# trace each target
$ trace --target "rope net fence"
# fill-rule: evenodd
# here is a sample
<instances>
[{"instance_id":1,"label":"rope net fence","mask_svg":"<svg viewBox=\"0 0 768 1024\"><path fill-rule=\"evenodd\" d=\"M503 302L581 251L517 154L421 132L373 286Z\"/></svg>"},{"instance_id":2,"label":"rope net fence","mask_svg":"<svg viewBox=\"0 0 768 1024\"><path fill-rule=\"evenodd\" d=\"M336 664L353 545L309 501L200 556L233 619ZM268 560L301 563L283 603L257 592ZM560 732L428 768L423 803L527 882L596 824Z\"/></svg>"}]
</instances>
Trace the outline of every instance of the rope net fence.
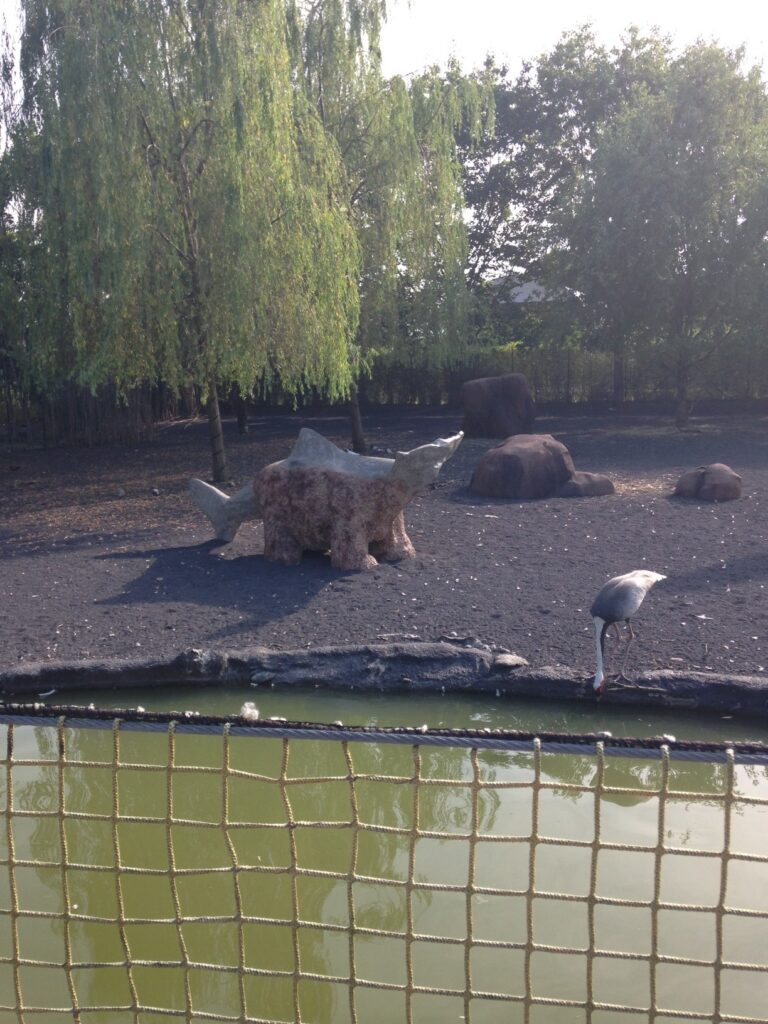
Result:
<instances>
[{"instance_id":1,"label":"rope net fence","mask_svg":"<svg viewBox=\"0 0 768 1024\"><path fill-rule=\"evenodd\" d=\"M616 1024L623 1021L768 1023L768 750L757 745L703 745L523 734L350 728L79 709L34 707L0 707L0 1023L74 1021L154 1024L170 1020L297 1024L467 1021L472 1024Z\"/></svg>"}]
</instances>

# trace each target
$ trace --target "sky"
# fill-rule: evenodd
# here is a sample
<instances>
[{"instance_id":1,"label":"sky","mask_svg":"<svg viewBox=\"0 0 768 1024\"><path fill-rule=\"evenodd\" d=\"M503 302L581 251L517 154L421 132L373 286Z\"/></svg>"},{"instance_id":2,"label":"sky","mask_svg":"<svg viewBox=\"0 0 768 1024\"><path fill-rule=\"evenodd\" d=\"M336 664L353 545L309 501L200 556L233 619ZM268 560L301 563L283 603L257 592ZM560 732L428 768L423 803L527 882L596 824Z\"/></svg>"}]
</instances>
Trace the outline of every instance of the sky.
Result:
<instances>
[{"instance_id":1,"label":"sky","mask_svg":"<svg viewBox=\"0 0 768 1024\"><path fill-rule=\"evenodd\" d=\"M618 42L624 30L632 23L645 30L656 27L681 48L701 38L732 49L745 44L748 64L758 63L768 70L768 7L763 0L697 0L548 0L526 4L512 0L410 0L388 0L389 18L382 37L382 55L386 75L417 72L432 63L444 64L450 55L458 57L465 71L480 65L488 52L494 53L499 63L506 62L514 75L524 60L532 60L552 49L563 32L591 22L599 40L610 46Z\"/></svg>"}]
</instances>

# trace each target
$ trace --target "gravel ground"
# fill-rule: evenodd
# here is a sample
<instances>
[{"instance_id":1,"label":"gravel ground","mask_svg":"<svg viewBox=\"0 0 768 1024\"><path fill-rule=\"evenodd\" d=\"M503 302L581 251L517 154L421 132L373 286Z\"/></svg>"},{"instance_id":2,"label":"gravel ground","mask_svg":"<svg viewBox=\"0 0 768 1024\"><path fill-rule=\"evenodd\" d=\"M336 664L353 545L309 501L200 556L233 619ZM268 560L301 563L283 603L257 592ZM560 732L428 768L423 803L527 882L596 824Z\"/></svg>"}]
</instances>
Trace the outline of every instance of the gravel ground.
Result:
<instances>
[{"instance_id":1,"label":"gravel ground","mask_svg":"<svg viewBox=\"0 0 768 1024\"><path fill-rule=\"evenodd\" d=\"M590 673L594 666L593 633L587 610L595 593L608 577L637 568L650 568L670 577L654 589L633 621L638 635L626 672L657 668L711 670L736 674L762 674L768 669L768 416L701 417L682 433L657 417L618 416L540 416L535 430L551 433L568 446L577 468L608 473L618 492L608 497L527 502L477 499L466 490L475 463L494 440L465 440L432 489L408 506L405 521L418 557L366 573L338 572L323 554L308 554L300 567L287 568L264 561L260 524L246 524L229 547L212 546L209 525L186 497L189 477L210 475L206 424L200 421L163 425L153 441L133 445L24 451L0 455L0 671L25 663L94 658L163 657L191 647L237 649L258 644L281 649L402 638L470 637L514 651L538 666L563 664ZM262 466L287 455L301 426L310 426L344 447L349 430L345 417L296 415L253 418L249 435L240 437L232 420L225 423L233 490L241 486ZM408 449L458 430L461 415L445 411L408 409L369 415L365 424L369 440L380 452ZM709 462L728 462L745 480L742 500L722 505L699 504L669 497L681 472Z\"/></svg>"}]
</instances>

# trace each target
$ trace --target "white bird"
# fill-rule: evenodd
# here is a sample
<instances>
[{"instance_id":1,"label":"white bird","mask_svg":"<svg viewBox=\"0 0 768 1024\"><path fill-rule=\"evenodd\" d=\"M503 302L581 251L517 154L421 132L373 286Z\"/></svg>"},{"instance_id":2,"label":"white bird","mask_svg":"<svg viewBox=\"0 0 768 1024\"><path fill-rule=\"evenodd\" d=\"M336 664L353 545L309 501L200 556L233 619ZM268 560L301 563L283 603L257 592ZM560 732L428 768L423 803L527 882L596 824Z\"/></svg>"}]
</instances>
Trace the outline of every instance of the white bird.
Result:
<instances>
[{"instance_id":1,"label":"white bird","mask_svg":"<svg viewBox=\"0 0 768 1024\"><path fill-rule=\"evenodd\" d=\"M259 720L259 711L254 702L245 702L241 707L240 712L240 716L247 721L251 721L251 722Z\"/></svg>"},{"instance_id":2,"label":"white bird","mask_svg":"<svg viewBox=\"0 0 768 1024\"><path fill-rule=\"evenodd\" d=\"M601 589L593 601L590 611L595 627L597 665L593 687L601 696L605 688L605 678L603 668L605 635L610 625L614 625L619 636L618 622L625 621L629 628L630 635L619 675L623 675L623 670L631 643L635 635L629 618L637 612L651 587L668 577L650 570L634 570L628 573L611 578Z\"/></svg>"}]
</instances>

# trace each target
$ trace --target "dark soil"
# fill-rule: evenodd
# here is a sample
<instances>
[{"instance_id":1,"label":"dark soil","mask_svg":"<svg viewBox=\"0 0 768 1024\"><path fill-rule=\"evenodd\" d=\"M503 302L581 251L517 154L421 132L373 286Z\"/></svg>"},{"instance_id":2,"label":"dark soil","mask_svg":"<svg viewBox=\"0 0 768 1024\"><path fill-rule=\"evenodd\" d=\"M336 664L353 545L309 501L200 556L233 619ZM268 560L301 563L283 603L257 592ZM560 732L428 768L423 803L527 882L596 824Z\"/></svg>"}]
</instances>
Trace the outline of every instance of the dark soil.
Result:
<instances>
[{"instance_id":1,"label":"dark soil","mask_svg":"<svg viewBox=\"0 0 768 1024\"><path fill-rule=\"evenodd\" d=\"M198 421L162 426L154 441L126 446L21 451L0 456L0 672L23 663L97 658L164 657L192 647L235 649L258 645L284 649L407 637L431 640L453 634L510 649L538 666L562 664L591 673L594 664L593 633L587 609L605 579L636 568L650 568L670 577L653 590L633 621L638 634L626 672L657 668L711 670L736 674L760 674L768 670L768 416L714 416L693 421L691 431L679 432L659 417L617 416L539 417L535 429L553 434L568 446L577 468L608 473L618 492L608 497L527 502L477 499L465 489L478 458L495 441L465 440L432 489L408 506L405 520L418 557L364 574L334 571L325 555L308 554L300 567L287 568L263 560L261 525L245 524L231 546L213 546L209 524L186 497L189 477L210 477L206 424ZM240 437L232 420L225 424L233 489L240 488L259 467L287 455L301 425L311 426L345 447L349 436L345 417L294 415L252 419L250 434ZM411 409L367 416L368 439L380 450L408 449L458 430L459 414ZM709 462L726 462L744 477L743 499L723 505L699 504L669 497L681 472Z\"/></svg>"}]
</instances>

